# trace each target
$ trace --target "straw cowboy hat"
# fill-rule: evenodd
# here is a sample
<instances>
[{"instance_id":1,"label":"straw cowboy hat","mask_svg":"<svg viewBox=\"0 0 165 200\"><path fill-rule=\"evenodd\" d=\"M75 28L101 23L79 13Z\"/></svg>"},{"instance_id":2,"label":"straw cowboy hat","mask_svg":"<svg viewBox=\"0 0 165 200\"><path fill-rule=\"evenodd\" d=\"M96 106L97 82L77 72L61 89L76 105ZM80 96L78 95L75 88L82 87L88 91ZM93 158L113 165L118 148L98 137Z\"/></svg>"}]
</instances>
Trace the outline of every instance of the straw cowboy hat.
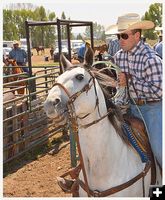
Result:
<instances>
[{"instance_id":1,"label":"straw cowboy hat","mask_svg":"<svg viewBox=\"0 0 165 200\"><path fill-rule=\"evenodd\" d=\"M86 44L90 46L91 45L91 41L88 39L84 39L82 36L82 41Z\"/></svg>"},{"instance_id":2,"label":"straw cowboy hat","mask_svg":"<svg viewBox=\"0 0 165 200\"><path fill-rule=\"evenodd\" d=\"M109 34L115 34L122 33L128 30L141 29L143 30L155 28L153 27L155 26L153 22L151 21L146 20L142 21L141 20L139 15L135 13L129 13L124 15L123 15L119 17L118 18L117 24L116 25L112 25L107 28L106 30L108 33Z\"/></svg>"},{"instance_id":3,"label":"straw cowboy hat","mask_svg":"<svg viewBox=\"0 0 165 200\"><path fill-rule=\"evenodd\" d=\"M15 40L13 41L13 45L18 44L19 44L19 41Z\"/></svg>"}]
</instances>

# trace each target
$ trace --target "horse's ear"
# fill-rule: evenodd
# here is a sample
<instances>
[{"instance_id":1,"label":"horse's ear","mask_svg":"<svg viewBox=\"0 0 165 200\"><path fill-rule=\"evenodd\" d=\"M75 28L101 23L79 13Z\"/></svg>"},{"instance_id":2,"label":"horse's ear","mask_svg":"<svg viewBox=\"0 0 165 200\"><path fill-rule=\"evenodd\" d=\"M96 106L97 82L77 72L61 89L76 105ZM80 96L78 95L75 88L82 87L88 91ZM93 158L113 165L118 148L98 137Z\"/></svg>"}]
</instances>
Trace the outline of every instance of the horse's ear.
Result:
<instances>
[{"instance_id":1,"label":"horse's ear","mask_svg":"<svg viewBox=\"0 0 165 200\"><path fill-rule=\"evenodd\" d=\"M68 59L62 54L60 56L60 60L61 64L65 71L72 66L72 65Z\"/></svg>"},{"instance_id":2,"label":"horse's ear","mask_svg":"<svg viewBox=\"0 0 165 200\"><path fill-rule=\"evenodd\" d=\"M94 57L94 53L91 47L87 47L86 50L84 58L84 64L90 67L92 66Z\"/></svg>"}]
</instances>

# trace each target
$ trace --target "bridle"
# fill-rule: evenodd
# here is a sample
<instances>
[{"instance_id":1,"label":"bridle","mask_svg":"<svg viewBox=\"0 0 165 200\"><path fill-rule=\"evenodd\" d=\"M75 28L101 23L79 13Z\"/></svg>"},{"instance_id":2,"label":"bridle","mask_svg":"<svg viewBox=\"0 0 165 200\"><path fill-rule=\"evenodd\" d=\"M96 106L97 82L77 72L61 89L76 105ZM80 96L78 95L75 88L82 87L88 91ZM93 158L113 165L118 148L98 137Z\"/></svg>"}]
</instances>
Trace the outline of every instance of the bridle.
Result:
<instances>
[{"instance_id":1,"label":"bridle","mask_svg":"<svg viewBox=\"0 0 165 200\"><path fill-rule=\"evenodd\" d=\"M87 84L85 84L83 88L79 91L71 95L67 89L60 83L56 83L52 86L59 86L67 95L69 99L67 103L67 106L68 112L70 115L70 119L74 117L76 121L78 120L76 119L83 119L90 115L92 113L89 113L82 117L76 116L75 111L74 103L77 98L82 94L85 92L87 93L91 88L93 85L94 87L95 95L96 99L95 110L97 107L100 118L98 120L94 120L94 121L87 124L78 126L78 128L88 128L88 127L93 125L97 123L106 117L111 113L113 113L113 110L111 109L109 109L107 113L105 115L101 116L99 108L99 100L96 88L95 76L94 75L91 71L87 69L88 72L91 76ZM77 126L79 124L76 122Z\"/></svg>"},{"instance_id":2,"label":"bridle","mask_svg":"<svg viewBox=\"0 0 165 200\"><path fill-rule=\"evenodd\" d=\"M81 90L77 92L72 95L70 95L69 91L60 83L55 83L52 87L57 86L61 88L62 88L67 95L69 99L67 103L68 112L69 116L69 120L72 130L75 135L80 160L80 164L83 174L84 178L84 182L77 177L76 182L77 185L82 187L87 193L89 198L90 196L97 197L104 197L108 196L125 189L126 188L127 188L142 178L143 194L144 197L145 195L144 178L148 172L151 167L151 165L150 161L147 162L143 171L136 176L134 177L130 180L122 184L106 190L105 191L91 190L88 183L87 176L84 164L84 162L81 150L78 133L79 128L87 128L97 123L102 120L109 115L114 113L113 109L109 109L105 115L101 116L100 117L100 118L89 123L84 125L78 125L78 118L83 119L87 117L91 113L86 114L85 116L81 118L77 116L76 116L74 104L75 100L82 94L85 92L87 93L94 85L95 94L96 98L96 103L95 108L97 108L100 116L99 106L99 102L97 93L96 88L95 78L93 73L89 70L87 70L91 76L91 77L88 82ZM61 177L68 175L68 173L64 173Z\"/></svg>"}]
</instances>

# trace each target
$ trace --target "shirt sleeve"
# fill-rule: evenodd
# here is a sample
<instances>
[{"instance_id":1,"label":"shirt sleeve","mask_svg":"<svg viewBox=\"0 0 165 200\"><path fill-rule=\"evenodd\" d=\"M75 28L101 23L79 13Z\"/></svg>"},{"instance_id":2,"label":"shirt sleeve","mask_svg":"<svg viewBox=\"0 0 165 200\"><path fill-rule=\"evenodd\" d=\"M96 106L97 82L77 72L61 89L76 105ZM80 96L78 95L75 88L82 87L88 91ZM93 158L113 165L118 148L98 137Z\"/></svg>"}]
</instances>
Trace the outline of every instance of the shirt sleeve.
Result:
<instances>
[{"instance_id":1,"label":"shirt sleeve","mask_svg":"<svg viewBox=\"0 0 165 200\"><path fill-rule=\"evenodd\" d=\"M145 66L145 70L143 71L144 75L143 76L144 78L140 80L135 77L136 76L132 76L132 80L134 84L136 89L141 93L143 93L145 97L151 98L151 95L155 97L153 98L161 98L162 94L162 63L161 59L156 56L154 58L150 58L146 61Z\"/></svg>"},{"instance_id":2,"label":"shirt sleeve","mask_svg":"<svg viewBox=\"0 0 165 200\"><path fill-rule=\"evenodd\" d=\"M111 56L112 54L112 41L109 42L109 47L108 52Z\"/></svg>"}]
</instances>

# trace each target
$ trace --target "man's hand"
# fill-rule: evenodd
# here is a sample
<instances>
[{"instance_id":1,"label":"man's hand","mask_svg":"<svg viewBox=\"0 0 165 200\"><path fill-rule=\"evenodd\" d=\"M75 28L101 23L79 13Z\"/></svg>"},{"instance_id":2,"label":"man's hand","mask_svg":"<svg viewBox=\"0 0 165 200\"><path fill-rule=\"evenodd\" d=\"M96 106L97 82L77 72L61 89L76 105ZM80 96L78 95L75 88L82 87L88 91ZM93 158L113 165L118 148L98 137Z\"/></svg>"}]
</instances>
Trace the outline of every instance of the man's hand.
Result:
<instances>
[{"instance_id":1,"label":"man's hand","mask_svg":"<svg viewBox=\"0 0 165 200\"><path fill-rule=\"evenodd\" d=\"M120 87L124 87L127 86L126 76L125 73L122 72L118 74L118 83Z\"/></svg>"}]
</instances>

